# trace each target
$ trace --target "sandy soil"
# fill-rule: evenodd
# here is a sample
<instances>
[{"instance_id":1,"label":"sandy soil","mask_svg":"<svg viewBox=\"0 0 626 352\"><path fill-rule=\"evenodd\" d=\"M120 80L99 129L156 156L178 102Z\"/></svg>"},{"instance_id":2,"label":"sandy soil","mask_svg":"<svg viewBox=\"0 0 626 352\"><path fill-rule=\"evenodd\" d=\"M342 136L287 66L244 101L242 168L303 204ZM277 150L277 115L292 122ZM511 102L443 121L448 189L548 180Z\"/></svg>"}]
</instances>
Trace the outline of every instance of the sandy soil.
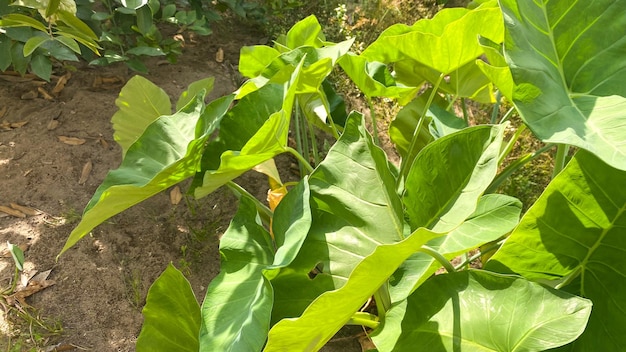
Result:
<instances>
[{"instance_id":1,"label":"sandy soil","mask_svg":"<svg viewBox=\"0 0 626 352\"><path fill-rule=\"evenodd\" d=\"M165 192L112 218L55 261L68 235L78 221L79 215L109 170L117 167L121 160L121 150L113 140L110 119L116 110L114 102L123 82L134 75L123 66L96 69L80 65L58 97L52 101L34 93L43 82L36 79L1 76L0 83L0 207L13 203L39 210L39 214L21 218L0 214L0 288L7 286L14 272L12 261L6 250L6 241L25 247L27 270L33 273L51 270L48 279L55 283L27 298L25 302L35 308L47 322L60 322L62 333L42 339L40 345L46 351L76 346L96 351L132 351L142 324L141 310L148 288L170 261L185 272L200 301L204 296L206 284L219 272L218 238L225 230L236 208L236 198L227 190L221 189L206 198L173 205ZM150 72L146 77L164 89L175 100L188 83L209 76L215 77L215 88L210 97L214 98L234 91L238 79L234 69L241 46L264 43L262 36L252 28L224 23L210 36L186 43L185 52L176 65L159 65L157 59L147 62ZM250 173L238 181L261 198L267 189L266 178ZM360 350L358 343L351 336L354 330L345 337L330 343L330 350ZM0 351L19 349L16 345L18 338L10 338L0 325ZM81 145L71 145L60 141L59 136L81 138L87 141ZM84 165L90 161L93 166L84 183L79 183ZM216 52L221 48L224 52L224 62L215 62ZM22 328L22 342L29 333ZM41 86L50 91L54 84Z\"/></svg>"}]
</instances>

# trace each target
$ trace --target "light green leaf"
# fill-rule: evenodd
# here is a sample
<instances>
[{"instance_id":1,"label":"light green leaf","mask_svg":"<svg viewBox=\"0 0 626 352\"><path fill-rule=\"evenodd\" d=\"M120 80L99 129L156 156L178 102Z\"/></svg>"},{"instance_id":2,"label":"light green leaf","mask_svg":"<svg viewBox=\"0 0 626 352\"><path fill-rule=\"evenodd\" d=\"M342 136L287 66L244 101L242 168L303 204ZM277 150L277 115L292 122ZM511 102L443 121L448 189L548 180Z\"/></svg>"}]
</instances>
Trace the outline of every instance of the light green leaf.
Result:
<instances>
[{"instance_id":1,"label":"light green leaf","mask_svg":"<svg viewBox=\"0 0 626 352\"><path fill-rule=\"evenodd\" d=\"M500 275L484 271L472 270L436 276L429 280L405 301L396 304L387 312L384 322L371 336L379 351L541 351L563 345L575 339L584 331L591 309L591 301L560 291L554 290L518 277Z\"/></svg>"},{"instance_id":2,"label":"light green leaf","mask_svg":"<svg viewBox=\"0 0 626 352\"><path fill-rule=\"evenodd\" d=\"M273 231L278 248L274 256L274 247L269 233L258 223L255 205L245 197L241 198L240 208L229 228L220 240L220 251L222 259L221 273L210 283L202 309L203 314L202 329L200 333L201 351L260 351L265 343L270 324L270 319L273 302L273 290L269 280L277 274L279 269L289 264L297 254L308 232L311 221L308 184L306 178L286 195L276 209L274 216Z\"/></svg>"},{"instance_id":3,"label":"light green leaf","mask_svg":"<svg viewBox=\"0 0 626 352\"><path fill-rule=\"evenodd\" d=\"M165 53L162 49L158 47L139 46L130 49L126 51L126 54L136 55L141 56L139 55L152 56L162 56L166 55Z\"/></svg>"},{"instance_id":4,"label":"light green leaf","mask_svg":"<svg viewBox=\"0 0 626 352\"><path fill-rule=\"evenodd\" d=\"M180 271L179 271L170 263L167 268L152 285L146 299L146 304L143 309L144 321L141 332L137 340L136 346L137 352L150 351L182 351L197 352L199 348L198 335L200 328L200 307L189 283Z\"/></svg>"},{"instance_id":5,"label":"light green leaf","mask_svg":"<svg viewBox=\"0 0 626 352\"><path fill-rule=\"evenodd\" d=\"M245 46L240 49L239 70L243 77L252 78L261 75L267 66L271 64L273 60L277 58L280 54L276 49L263 45L259 45L255 46Z\"/></svg>"},{"instance_id":6,"label":"light green leaf","mask_svg":"<svg viewBox=\"0 0 626 352\"><path fill-rule=\"evenodd\" d=\"M171 114L171 105L169 96L160 88L142 76L134 75L124 86L115 102L119 109L113 116L111 120L115 131L114 138L118 144L122 147L122 153L125 154L130 146L142 135L147 127L158 118L162 116Z\"/></svg>"},{"instance_id":7,"label":"light green leaf","mask_svg":"<svg viewBox=\"0 0 626 352\"><path fill-rule=\"evenodd\" d=\"M120 167L116 170L110 171L84 210L83 218L70 235L61 253L68 249L96 226L112 216L194 175L199 166L201 157L207 140L219 125L219 121L225 114L233 99L232 95L221 98L204 107L204 96L200 93L196 99L174 115L160 117L147 127L139 139L129 147Z\"/></svg>"},{"instance_id":8,"label":"light green leaf","mask_svg":"<svg viewBox=\"0 0 626 352\"><path fill-rule=\"evenodd\" d=\"M587 151L579 151L566 167L548 186L544 192L525 215L520 223L497 253L491 258L486 267L492 270L516 272L529 279L564 284L571 282L565 289L594 301L594 309L587 329L583 335L574 345L573 351L600 350L604 351L619 350L626 344L626 282L623 278L626 274L626 188L626 172L612 168Z\"/></svg>"},{"instance_id":9,"label":"light green leaf","mask_svg":"<svg viewBox=\"0 0 626 352\"><path fill-rule=\"evenodd\" d=\"M176 109L177 111L184 107L188 103L203 89L205 89L207 95L213 90L214 84L215 79L212 77L207 78L196 81L189 84L186 90L182 92L176 104Z\"/></svg>"},{"instance_id":10,"label":"light green leaf","mask_svg":"<svg viewBox=\"0 0 626 352\"><path fill-rule=\"evenodd\" d=\"M79 46L77 42L73 39L72 38L61 35L54 38L56 42L57 41L61 43L74 52L81 55L81 51Z\"/></svg>"},{"instance_id":11,"label":"light green leaf","mask_svg":"<svg viewBox=\"0 0 626 352\"><path fill-rule=\"evenodd\" d=\"M0 27L22 27L24 26L33 28L45 33L47 33L47 29L44 24L31 17L21 14L13 13L2 16L2 19L0 19Z\"/></svg>"},{"instance_id":12,"label":"light green leaf","mask_svg":"<svg viewBox=\"0 0 626 352\"><path fill-rule=\"evenodd\" d=\"M13 259L17 269L22 272L25 259L24 254L22 250L19 246L14 245L7 241L7 249L11 255Z\"/></svg>"},{"instance_id":13,"label":"light green leaf","mask_svg":"<svg viewBox=\"0 0 626 352\"><path fill-rule=\"evenodd\" d=\"M424 228L420 228L408 238L396 243L380 244L374 247L374 251L360 260L343 286L336 290L325 292L314 300L306 309L301 317L282 320L272 327L269 334L265 352L280 351L315 351L320 349L361 307L387 280L401 263L405 259L417 250L427 241L439 235ZM374 232L369 234L375 236Z\"/></svg>"},{"instance_id":14,"label":"light green leaf","mask_svg":"<svg viewBox=\"0 0 626 352\"><path fill-rule=\"evenodd\" d=\"M465 129L437 140L425 147L415 159L409 171L405 184L403 199L411 228L425 227L438 231L450 231L461 223L476 210L477 201L496 175L498 164L498 159L504 132L504 125L487 126L483 125Z\"/></svg>"},{"instance_id":15,"label":"light green leaf","mask_svg":"<svg viewBox=\"0 0 626 352\"><path fill-rule=\"evenodd\" d=\"M362 53L363 57L370 61L379 61L385 63L393 63L408 59L418 62L446 75L473 61L483 53L477 39L479 35L486 37L497 43L502 42L504 32L501 11L488 3L474 10L470 10L462 8L446 9L439 12L431 19L421 20L410 26L399 24L391 26L381 34L379 38Z\"/></svg>"},{"instance_id":16,"label":"light green leaf","mask_svg":"<svg viewBox=\"0 0 626 352\"><path fill-rule=\"evenodd\" d=\"M419 91L419 87L409 87L396 84L390 77L385 65L375 61L369 61L364 57L349 53L342 57L339 63L342 68L350 78L365 95L369 97L378 97L380 96L388 98L397 99L401 105L407 105L415 96Z\"/></svg>"},{"instance_id":17,"label":"light green leaf","mask_svg":"<svg viewBox=\"0 0 626 352\"><path fill-rule=\"evenodd\" d=\"M59 10L56 15L58 16L60 21L61 21L76 31L76 35L80 37L92 42L97 40L98 38L91 28L72 13L67 11ZM96 45L98 43L93 43Z\"/></svg>"},{"instance_id":18,"label":"light green leaf","mask_svg":"<svg viewBox=\"0 0 626 352\"><path fill-rule=\"evenodd\" d=\"M32 54L34 50L35 50L44 43L50 39L49 37L39 36L35 36L31 38L24 44L24 53L23 51L24 56L28 56Z\"/></svg>"},{"instance_id":19,"label":"light green leaf","mask_svg":"<svg viewBox=\"0 0 626 352\"><path fill-rule=\"evenodd\" d=\"M250 170L257 165L262 163L285 151L287 144L291 114L302 67L302 61L296 68L289 81L277 90L283 94L282 101L279 96L270 97L270 100L275 101L279 104L280 110L272 112L263 109L271 109L272 105L260 105L259 100L250 100L251 105L244 105L242 109L252 109L257 111L253 115L265 120L260 127L246 126L250 129L249 133L240 130L245 128L240 124L224 130L220 128L220 139L225 139L224 143L216 148L211 147L206 150L212 155L204 158L213 159L207 162L203 159L203 166L202 183L193 190L195 196L199 198L207 195L231 180ZM267 91L277 93L275 85L265 86ZM219 155L219 167L215 170L216 160ZM246 140L241 138L242 135L252 135ZM238 143L241 149L236 148ZM207 166L213 168L207 170Z\"/></svg>"},{"instance_id":20,"label":"light green leaf","mask_svg":"<svg viewBox=\"0 0 626 352\"><path fill-rule=\"evenodd\" d=\"M623 139L626 134L626 87L623 83L626 79L626 61L621 59L626 48L626 38L620 29L626 27L626 2L617 0L565 3L550 1L526 1L504 0L501 4L506 23L505 53L516 85L512 100L522 117L537 137L546 142L570 144L590 151L612 166L626 171L626 144Z\"/></svg>"},{"instance_id":21,"label":"light green leaf","mask_svg":"<svg viewBox=\"0 0 626 352\"><path fill-rule=\"evenodd\" d=\"M273 291L268 279L263 275L263 271L273 263L273 245L270 235L261 224L257 223L257 215L255 204L243 196L240 200L239 209L226 232L220 240L221 268L220 274L208 286L202 309L202 323L200 331L200 351L260 351L264 344L269 328L273 297Z\"/></svg>"},{"instance_id":22,"label":"light green leaf","mask_svg":"<svg viewBox=\"0 0 626 352\"><path fill-rule=\"evenodd\" d=\"M401 202L395 190L395 180L383 151L375 146L360 114L354 113L348 119L344 133L311 175L310 180L313 221L307 238L295 260L272 281L276 296L276 303L273 313L273 320L297 316L321 293L341 287L345 284L354 268L380 245L400 242L405 236ZM312 281L308 274L315 268L317 274Z\"/></svg>"},{"instance_id":23,"label":"light green leaf","mask_svg":"<svg viewBox=\"0 0 626 352\"><path fill-rule=\"evenodd\" d=\"M121 0L122 4L125 8L135 10L147 4L148 2L148 0Z\"/></svg>"},{"instance_id":24,"label":"light green leaf","mask_svg":"<svg viewBox=\"0 0 626 352\"><path fill-rule=\"evenodd\" d=\"M294 49L303 46L310 46L318 48L323 45L324 38L321 27L317 19L314 15L311 15L296 23L288 32L286 38L286 46L290 49Z\"/></svg>"}]
</instances>

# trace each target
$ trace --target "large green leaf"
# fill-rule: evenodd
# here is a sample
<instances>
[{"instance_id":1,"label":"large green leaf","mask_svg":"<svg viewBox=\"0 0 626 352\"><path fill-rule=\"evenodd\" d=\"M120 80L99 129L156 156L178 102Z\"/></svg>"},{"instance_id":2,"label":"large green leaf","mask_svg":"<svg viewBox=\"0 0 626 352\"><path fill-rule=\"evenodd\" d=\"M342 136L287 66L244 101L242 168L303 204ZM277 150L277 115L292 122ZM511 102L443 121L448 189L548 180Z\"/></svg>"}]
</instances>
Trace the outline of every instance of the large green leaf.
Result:
<instances>
[{"instance_id":1,"label":"large green leaf","mask_svg":"<svg viewBox=\"0 0 626 352\"><path fill-rule=\"evenodd\" d=\"M176 104L176 110L178 111L190 102L202 89L206 90L207 95L213 90L215 78L213 77L207 78L195 81L189 84L186 90L182 92Z\"/></svg>"},{"instance_id":2,"label":"large green leaf","mask_svg":"<svg viewBox=\"0 0 626 352\"><path fill-rule=\"evenodd\" d=\"M591 301L564 292L551 289L517 277L500 275L484 271L472 270L437 276L429 280L405 301L396 304L387 312L383 324L373 333L372 338L379 351L427 351L432 352L449 351L542 351L563 345L575 339L583 332L591 310Z\"/></svg>"},{"instance_id":3,"label":"large green leaf","mask_svg":"<svg viewBox=\"0 0 626 352\"><path fill-rule=\"evenodd\" d=\"M404 225L401 202L395 190L395 180L383 151L372 142L361 115L354 112L348 119L344 133L311 175L310 180L313 224L299 254L294 261L273 280L277 303L273 313L274 320L297 316L321 293L343 286L354 268L380 245L398 242L404 238ZM308 276L315 267L318 272L313 280Z\"/></svg>"},{"instance_id":4,"label":"large green leaf","mask_svg":"<svg viewBox=\"0 0 626 352\"><path fill-rule=\"evenodd\" d=\"M162 116L171 114L171 104L169 96L160 88L142 76L134 75L124 86L115 102L119 109L113 116L111 120L115 131L114 138L121 147L124 155L130 146L137 141L144 132L147 127L158 118Z\"/></svg>"},{"instance_id":5,"label":"large green leaf","mask_svg":"<svg viewBox=\"0 0 626 352\"><path fill-rule=\"evenodd\" d=\"M61 253L69 248L96 226L112 216L194 175L199 166L201 157L207 140L219 125L219 121L225 114L233 99L232 95L223 97L204 107L204 94L199 94L196 99L172 116L162 116L148 126L140 138L130 146L122 163L118 169L109 172L86 207L81 221L70 235Z\"/></svg>"},{"instance_id":6,"label":"large green leaf","mask_svg":"<svg viewBox=\"0 0 626 352\"><path fill-rule=\"evenodd\" d=\"M405 60L412 60L429 67L443 74L449 74L474 60L483 53L478 41L478 35L488 38L495 42L502 42L504 29L500 10L492 3L488 3L474 10L470 10L462 8L446 9L441 11L431 19L418 21L412 26L400 24L394 25L385 30L376 41L369 46L361 55L370 61L379 61L385 63L393 63Z\"/></svg>"},{"instance_id":7,"label":"large green leaf","mask_svg":"<svg viewBox=\"0 0 626 352\"><path fill-rule=\"evenodd\" d=\"M594 301L594 309L586 333L574 344L576 351L606 351L619 350L626 346L626 279L626 206L626 172L614 169L586 151L579 151L566 167L549 185L541 196L525 215L521 222L501 248L487 264L487 268L516 272L531 280L545 280L572 281L565 289Z\"/></svg>"},{"instance_id":8,"label":"large green leaf","mask_svg":"<svg viewBox=\"0 0 626 352\"><path fill-rule=\"evenodd\" d=\"M626 79L626 61L622 59L626 46L626 37L621 29L626 27L626 2L619 0L565 2L553 1L526 1L504 0L500 2L506 21L505 53L516 85L512 99L524 120L539 138L547 142L570 144L589 150L613 167L626 170L626 144L623 139L626 134L626 87L623 83Z\"/></svg>"},{"instance_id":9,"label":"large green leaf","mask_svg":"<svg viewBox=\"0 0 626 352\"><path fill-rule=\"evenodd\" d=\"M220 241L220 252L222 261L220 274L209 284L202 308L202 324L200 332L200 351L260 351L264 344L269 328L273 297L271 284L263 274L263 270L273 263L273 246L270 235L261 224L257 223L257 215L255 204L249 199L241 197L239 209Z\"/></svg>"},{"instance_id":10,"label":"large green leaf","mask_svg":"<svg viewBox=\"0 0 626 352\"><path fill-rule=\"evenodd\" d=\"M490 194L480 197L475 212L471 215L461 224L445 236L440 237L428 242L428 246L437 251L447 259L451 259L460 254L469 251L489 242L496 240L512 230L519 221L522 205L520 201L512 197L499 194ZM441 264L428 254L420 252L416 253L406 260L396 272L390 282L389 291L392 302L398 302L403 300L440 268Z\"/></svg>"},{"instance_id":11,"label":"large green leaf","mask_svg":"<svg viewBox=\"0 0 626 352\"><path fill-rule=\"evenodd\" d=\"M403 199L411 228L426 227L438 231L450 231L474 212L478 200L497 173L499 156L505 125L487 126L483 125L465 129L439 139L425 147L413 162L406 179Z\"/></svg>"},{"instance_id":12,"label":"large green leaf","mask_svg":"<svg viewBox=\"0 0 626 352\"><path fill-rule=\"evenodd\" d=\"M220 251L222 258L221 272L209 285L202 309L202 328L200 332L201 351L260 351L265 343L269 328L271 312L273 304L273 290L269 280L277 274L279 269L289 264L297 254L308 231L311 221L308 184L305 179L287 194L276 209L274 216L273 232L278 248L275 254L270 234L257 222L257 214L254 203L242 196L239 210L220 242Z\"/></svg>"},{"instance_id":13,"label":"large green leaf","mask_svg":"<svg viewBox=\"0 0 626 352\"><path fill-rule=\"evenodd\" d=\"M281 102L280 110L271 113L259 128L252 130L253 134L240 149L229 149L220 154L218 169L207 170L203 173L201 185L197 186L193 191L197 198L205 196L254 167L286 151L291 115L297 89L302 78L300 74L303 62L299 63L288 81L283 84L283 98ZM245 127L233 126L233 129L226 133L236 134L242 133L238 130ZM216 154L213 150L209 149L215 159ZM262 104L251 99L252 104ZM258 110L259 106L251 108ZM261 115L267 111L260 111Z\"/></svg>"},{"instance_id":14,"label":"large green leaf","mask_svg":"<svg viewBox=\"0 0 626 352\"><path fill-rule=\"evenodd\" d=\"M347 323L355 312L385 283L402 261L416 251L427 241L439 235L424 228L420 228L406 239L397 243L379 244L372 253L361 259L352 272L345 285L336 290L325 292L308 306L301 317L293 319L284 319L272 327L269 333L268 342L264 351L317 351L343 326Z\"/></svg>"},{"instance_id":15,"label":"large green leaf","mask_svg":"<svg viewBox=\"0 0 626 352\"><path fill-rule=\"evenodd\" d=\"M199 304L189 283L181 272L170 263L166 269L152 285L146 299L146 304L143 309L144 321L136 346L137 351L182 351L197 352L199 348L198 334L201 320Z\"/></svg>"}]
</instances>

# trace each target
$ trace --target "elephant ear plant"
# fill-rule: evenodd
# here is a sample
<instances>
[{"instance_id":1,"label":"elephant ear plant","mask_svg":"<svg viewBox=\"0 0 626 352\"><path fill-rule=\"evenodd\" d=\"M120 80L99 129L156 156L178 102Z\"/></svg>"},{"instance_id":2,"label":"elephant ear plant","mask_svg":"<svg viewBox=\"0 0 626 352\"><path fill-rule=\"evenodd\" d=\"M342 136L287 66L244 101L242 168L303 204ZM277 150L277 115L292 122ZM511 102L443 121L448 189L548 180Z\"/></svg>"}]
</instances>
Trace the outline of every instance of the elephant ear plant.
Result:
<instances>
[{"instance_id":1,"label":"elephant ear plant","mask_svg":"<svg viewBox=\"0 0 626 352\"><path fill-rule=\"evenodd\" d=\"M315 17L303 19L273 45L242 48L239 68L249 80L232 94L204 103L212 80L191 84L173 112L164 93L144 78L134 77L120 93L118 113L113 117L115 136L125 155L120 168L109 173L86 208L82 220L69 237L63 252L109 217L188 178L194 178L189 192L199 198L226 184L240 197L239 209L220 241L221 273L210 282L201 306L184 276L170 264L149 290L144 311L145 321L137 343L137 351L318 351L345 325L362 325L379 351L567 351L618 350L626 345L626 259L626 142L626 95L622 83L626 78L626 61L618 59L626 48L620 29L626 25L625 1L575 2L480 1L475 9L448 9L411 26L393 25L359 55L349 52L351 41L328 43ZM341 112L341 100L326 78L339 65L368 98L378 96L396 99L404 107L390 124L389 135L403 159L399 166L391 163L368 130L363 114ZM275 208L269 208L231 180L255 167L271 176L273 188L282 187L271 158L285 151L300 160L304 173ZM514 197L494 192L502 181L539 154L557 148L554 177L538 200L522 215L522 203ZM315 126L333 134L337 140L322 160L312 142L292 149L287 143L290 128L302 143ZM515 142L529 130L548 145L503 165ZM453 106L464 108L470 99L492 108L490 125L477 125L465 114L456 116ZM513 134L508 120L517 112L524 123ZM302 154L312 148L316 156L314 165ZM483 258L482 269L469 268L469 263ZM570 145L577 149L568 161ZM510 109L501 116L502 105Z\"/></svg>"}]
</instances>

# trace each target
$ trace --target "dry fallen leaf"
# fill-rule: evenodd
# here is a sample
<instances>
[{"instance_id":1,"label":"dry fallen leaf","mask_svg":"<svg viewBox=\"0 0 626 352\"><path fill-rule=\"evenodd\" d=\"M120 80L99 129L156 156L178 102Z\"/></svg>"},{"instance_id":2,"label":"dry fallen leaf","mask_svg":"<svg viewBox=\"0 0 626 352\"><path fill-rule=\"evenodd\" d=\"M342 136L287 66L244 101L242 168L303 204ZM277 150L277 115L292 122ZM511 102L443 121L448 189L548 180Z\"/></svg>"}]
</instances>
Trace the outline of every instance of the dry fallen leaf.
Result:
<instances>
[{"instance_id":1,"label":"dry fallen leaf","mask_svg":"<svg viewBox=\"0 0 626 352\"><path fill-rule=\"evenodd\" d=\"M37 90L42 96L45 99L50 101L54 101L54 97L49 94L44 88L40 87L38 87Z\"/></svg>"},{"instance_id":2,"label":"dry fallen leaf","mask_svg":"<svg viewBox=\"0 0 626 352\"><path fill-rule=\"evenodd\" d=\"M30 100L35 99L38 95L39 94L35 91L28 91L20 96L21 99L24 100Z\"/></svg>"},{"instance_id":3,"label":"dry fallen leaf","mask_svg":"<svg viewBox=\"0 0 626 352\"><path fill-rule=\"evenodd\" d=\"M224 50L220 47L216 53L216 60L218 63L222 63L224 60Z\"/></svg>"},{"instance_id":4,"label":"dry fallen leaf","mask_svg":"<svg viewBox=\"0 0 626 352\"><path fill-rule=\"evenodd\" d=\"M20 211L9 207L3 206L0 205L0 212L2 212L10 215L16 217L23 218L27 217L25 216L27 215Z\"/></svg>"},{"instance_id":5,"label":"dry fallen leaf","mask_svg":"<svg viewBox=\"0 0 626 352\"><path fill-rule=\"evenodd\" d=\"M5 296L6 302L10 305L14 305L18 302L22 306L28 306L24 299L42 290L55 284L55 281L51 280L45 280L43 281L29 281L28 286L20 290L9 296Z\"/></svg>"},{"instance_id":6,"label":"dry fallen leaf","mask_svg":"<svg viewBox=\"0 0 626 352\"><path fill-rule=\"evenodd\" d=\"M49 130L53 130L56 129L59 125L59 121L55 119L51 119L53 120L50 120L47 126L48 131Z\"/></svg>"},{"instance_id":7,"label":"dry fallen leaf","mask_svg":"<svg viewBox=\"0 0 626 352\"><path fill-rule=\"evenodd\" d=\"M40 210L33 208L25 206L20 205L16 203L10 203L11 208L12 208L30 216L34 216L42 214Z\"/></svg>"},{"instance_id":8,"label":"dry fallen leaf","mask_svg":"<svg viewBox=\"0 0 626 352\"><path fill-rule=\"evenodd\" d=\"M60 77L52 91L52 95L58 96L64 88L66 84L69 80L71 77L71 72L67 72L66 74Z\"/></svg>"},{"instance_id":9,"label":"dry fallen leaf","mask_svg":"<svg viewBox=\"0 0 626 352\"><path fill-rule=\"evenodd\" d=\"M29 121L20 121L22 122L18 122L10 123L10 127L16 129L14 128L19 128L29 123L27 122Z\"/></svg>"},{"instance_id":10,"label":"dry fallen leaf","mask_svg":"<svg viewBox=\"0 0 626 352\"><path fill-rule=\"evenodd\" d=\"M59 136L58 135L58 139L62 142L69 145L81 145L85 143L87 141L84 139L75 137Z\"/></svg>"},{"instance_id":11,"label":"dry fallen leaf","mask_svg":"<svg viewBox=\"0 0 626 352\"><path fill-rule=\"evenodd\" d=\"M4 117L4 116L8 110L8 108L9 107L5 106L0 109L0 118Z\"/></svg>"},{"instance_id":12,"label":"dry fallen leaf","mask_svg":"<svg viewBox=\"0 0 626 352\"><path fill-rule=\"evenodd\" d=\"M87 180L92 170L93 165L90 159L83 167L82 170L80 178L78 182L81 185L83 185Z\"/></svg>"},{"instance_id":13,"label":"dry fallen leaf","mask_svg":"<svg viewBox=\"0 0 626 352\"><path fill-rule=\"evenodd\" d=\"M106 149L110 148L109 147L109 143L103 138L99 138L98 140L102 147L104 147Z\"/></svg>"},{"instance_id":14,"label":"dry fallen leaf","mask_svg":"<svg viewBox=\"0 0 626 352\"><path fill-rule=\"evenodd\" d=\"M182 199L182 194L181 190L179 186L175 186L170 192L170 200L172 205L176 205L179 204Z\"/></svg>"}]
</instances>

